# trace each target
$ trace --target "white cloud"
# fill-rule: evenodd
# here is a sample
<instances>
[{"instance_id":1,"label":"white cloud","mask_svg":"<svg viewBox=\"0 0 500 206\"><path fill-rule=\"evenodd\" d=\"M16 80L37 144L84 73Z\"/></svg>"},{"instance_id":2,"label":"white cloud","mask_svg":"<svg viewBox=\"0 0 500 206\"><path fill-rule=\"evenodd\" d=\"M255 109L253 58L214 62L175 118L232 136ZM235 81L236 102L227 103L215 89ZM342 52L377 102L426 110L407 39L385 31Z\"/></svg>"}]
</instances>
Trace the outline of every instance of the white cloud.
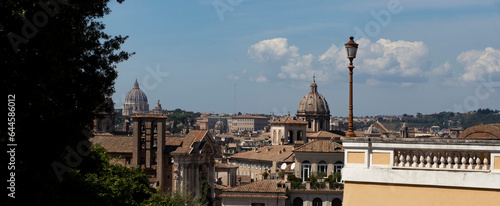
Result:
<instances>
[{"instance_id":1,"label":"white cloud","mask_svg":"<svg viewBox=\"0 0 500 206\"><path fill-rule=\"evenodd\" d=\"M414 42L401 40L397 41L392 41L385 39L380 39L374 43L369 40L361 38L356 41L359 45L357 56L353 63L358 74L365 74L371 76L365 83L372 85L380 85L380 81L377 77L402 77L406 82L410 78L416 77L420 78L425 76L426 65L428 64L428 48L424 43L418 41ZM325 67L331 68L336 72L346 73L347 67L349 63L344 46L331 45L329 49L323 54L318 57L318 61ZM405 84L407 87L409 84Z\"/></svg>"},{"instance_id":2,"label":"white cloud","mask_svg":"<svg viewBox=\"0 0 500 206\"><path fill-rule=\"evenodd\" d=\"M287 39L285 38L275 38L273 39L263 40L249 47L247 53L249 57L258 61L263 62L270 60L281 60L285 58L293 57L298 56L298 48L294 46L288 46Z\"/></svg>"},{"instance_id":3,"label":"white cloud","mask_svg":"<svg viewBox=\"0 0 500 206\"><path fill-rule=\"evenodd\" d=\"M400 86L411 86L410 82L419 81L431 75L445 75L449 73L451 69L451 64L447 62L441 66L433 69L429 67L429 55L428 47L421 41L405 41L403 40L393 41L386 39L380 39L375 42L361 38L356 41L360 46L357 57L354 61L354 65L358 74L362 74L370 76L366 83L372 85L380 85L389 78L395 82L404 83ZM278 77L282 79L295 79L304 80L311 79L315 73L318 81L326 81L332 78L338 78L347 74L348 61L344 45L337 45L333 44L322 54L318 56L311 54L299 54L297 46L289 45L286 38L276 38L274 39L264 40L249 47L248 52L249 57L258 61L264 63L270 60L278 60L273 63L281 63L280 70L276 72Z\"/></svg>"},{"instance_id":4,"label":"white cloud","mask_svg":"<svg viewBox=\"0 0 500 206\"><path fill-rule=\"evenodd\" d=\"M360 44L366 44L365 50L358 51L358 56L361 61L360 68L360 72L365 72L372 75L393 75L405 77L422 76L425 65L427 61L428 47L422 42L412 42L400 40L398 41L392 42L386 39L380 39L376 42L372 43L368 40L360 39Z\"/></svg>"},{"instance_id":5,"label":"white cloud","mask_svg":"<svg viewBox=\"0 0 500 206\"><path fill-rule=\"evenodd\" d=\"M462 53L457 57L457 61L464 66L465 73L461 76L461 80L465 82L474 82L480 80L483 75L488 74L500 74L500 50L495 49L488 46L485 50L470 50Z\"/></svg>"},{"instance_id":6,"label":"white cloud","mask_svg":"<svg viewBox=\"0 0 500 206\"><path fill-rule=\"evenodd\" d=\"M451 65L447 60L444 64L431 70L431 71L427 73L429 77L430 76L443 76L449 74L451 70Z\"/></svg>"},{"instance_id":7,"label":"white cloud","mask_svg":"<svg viewBox=\"0 0 500 206\"><path fill-rule=\"evenodd\" d=\"M313 73L314 73L312 69L312 62L314 58L315 57L311 54L307 54L309 55L304 55L300 57L294 58L290 58L287 63L286 65L281 66L281 71L278 75L282 78L284 77L288 77L292 79L303 79L301 80L307 79L308 75L306 74L311 73L309 76Z\"/></svg>"},{"instance_id":8,"label":"white cloud","mask_svg":"<svg viewBox=\"0 0 500 206\"><path fill-rule=\"evenodd\" d=\"M263 83L268 81L268 79L264 76L262 75L260 76L254 81L258 82Z\"/></svg>"}]
</instances>

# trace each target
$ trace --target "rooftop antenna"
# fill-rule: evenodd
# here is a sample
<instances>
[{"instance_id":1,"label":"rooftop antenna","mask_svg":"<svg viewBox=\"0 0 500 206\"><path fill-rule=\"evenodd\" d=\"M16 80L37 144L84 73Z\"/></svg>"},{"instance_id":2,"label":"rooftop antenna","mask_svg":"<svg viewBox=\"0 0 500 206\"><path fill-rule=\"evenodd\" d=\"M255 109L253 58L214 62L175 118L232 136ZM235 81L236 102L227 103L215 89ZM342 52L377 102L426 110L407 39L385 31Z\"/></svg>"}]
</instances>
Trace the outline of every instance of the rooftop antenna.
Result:
<instances>
[{"instance_id":1,"label":"rooftop antenna","mask_svg":"<svg viewBox=\"0 0 500 206\"><path fill-rule=\"evenodd\" d=\"M236 83L234 83L234 114L236 114Z\"/></svg>"}]
</instances>

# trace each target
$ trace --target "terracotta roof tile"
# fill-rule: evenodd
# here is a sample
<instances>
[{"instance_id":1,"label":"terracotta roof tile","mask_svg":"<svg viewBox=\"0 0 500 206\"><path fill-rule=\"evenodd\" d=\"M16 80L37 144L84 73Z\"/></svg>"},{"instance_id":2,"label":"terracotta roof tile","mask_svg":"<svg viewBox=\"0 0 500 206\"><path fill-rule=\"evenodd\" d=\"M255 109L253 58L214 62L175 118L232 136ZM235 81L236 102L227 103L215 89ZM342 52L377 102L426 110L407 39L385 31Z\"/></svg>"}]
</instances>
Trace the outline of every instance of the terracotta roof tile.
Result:
<instances>
[{"instance_id":1,"label":"terracotta roof tile","mask_svg":"<svg viewBox=\"0 0 500 206\"><path fill-rule=\"evenodd\" d=\"M296 118L296 117L289 116L285 116L285 117L272 121L271 120L271 124L304 124L304 125L308 123L306 122Z\"/></svg>"},{"instance_id":2,"label":"terracotta roof tile","mask_svg":"<svg viewBox=\"0 0 500 206\"><path fill-rule=\"evenodd\" d=\"M262 147L257 149L257 151L249 151L245 152L237 153L229 157L229 159L242 159L257 160L272 161L285 162L284 160L289 158L293 153L293 146L291 145L274 145L272 146L268 146Z\"/></svg>"},{"instance_id":3,"label":"terracotta roof tile","mask_svg":"<svg viewBox=\"0 0 500 206\"><path fill-rule=\"evenodd\" d=\"M193 147L193 143L196 142L201 142L205 136L206 137L209 134L207 130L191 130L184 138L181 146L179 147L174 151L170 154L187 154L191 153L194 148Z\"/></svg>"},{"instance_id":4,"label":"terracotta roof tile","mask_svg":"<svg viewBox=\"0 0 500 206\"><path fill-rule=\"evenodd\" d=\"M132 153L133 149L133 136L119 135L97 135L89 140L94 144L99 144L105 148L108 152L113 153ZM176 137L167 136L165 139L165 145L168 147L173 147L178 148L182 143L184 137Z\"/></svg>"},{"instance_id":5,"label":"terracotta roof tile","mask_svg":"<svg viewBox=\"0 0 500 206\"><path fill-rule=\"evenodd\" d=\"M238 166L234 165L226 164L217 162L215 165L215 168L229 169L234 168L238 168Z\"/></svg>"},{"instance_id":6,"label":"terracotta roof tile","mask_svg":"<svg viewBox=\"0 0 500 206\"><path fill-rule=\"evenodd\" d=\"M340 137L344 137L344 136L337 134L325 131L320 131L318 132L308 132L306 133L306 137L311 138L325 138Z\"/></svg>"},{"instance_id":7,"label":"terracotta roof tile","mask_svg":"<svg viewBox=\"0 0 500 206\"><path fill-rule=\"evenodd\" d=\"M336 142L334 142L330 140L315 140L301 146L295 149L295 152L344 152L342 145Z\"/></svg>"},{"instance_id":8,"label":"terracotta roof tile","mask_svg":"<svg viewBox=\"0 0 500 206\"><path fill-rule=\"evenodd\" d=\"M258 181L248 184L232 188L224 191L225 192L243 192L248 193L246 192L257 193L285 193L286 189L285 182L281 180L261 180L263 181Z\"/></svg>"},{"instance_id":9,"label":"terracotta roof tile","mask_svg":"<svg viewBox=\"0 0 500 206\"><path fill-rule=\"evenodd\" d=\"M113 153L132 153L133 145L133 140L132 136L126 136L104 135L100 135L90 139L90 141L94 144L98 144L105 148L108 152Z\"/></svg>"}]
</instances>

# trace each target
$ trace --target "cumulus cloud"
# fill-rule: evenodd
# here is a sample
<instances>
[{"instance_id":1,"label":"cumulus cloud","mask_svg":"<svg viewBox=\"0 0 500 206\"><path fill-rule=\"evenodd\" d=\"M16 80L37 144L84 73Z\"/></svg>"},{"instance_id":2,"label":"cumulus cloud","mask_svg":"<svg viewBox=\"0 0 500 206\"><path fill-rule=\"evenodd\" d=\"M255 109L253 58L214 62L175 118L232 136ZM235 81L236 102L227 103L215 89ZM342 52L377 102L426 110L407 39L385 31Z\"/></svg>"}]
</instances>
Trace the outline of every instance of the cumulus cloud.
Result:
<instances>
[{"instance_id":1,"label":"cumulus cloud","mask_svg":"<svg viewBox=\"0 0 500 206\"><path fill-rule=\"evenodd\" d=\"M263 40L249 47L247 54L250 58L258 61L262 63L266 63L272 61L282 64L278 73L277 76L282 79L299 79L303 80L308 79L312 79L313 74L322 74L325 72L320 69L314 70L313 64L317 62L315 56L311 54L300 55L298 52L298 47L292 45L288 45L288 39L284 38L275 38L273 39ZM316 79L319 81L324 81L327 77L323 75ZM261 80L263 81L268 79L262 76Z\"/></svg>"},{"instance_id":2,"label":"cumulus cloud","mask_svg":"<svg viewBox=\"0 0 500 206\"><path fill-rule=\"evenodd\" d=\"M449 74L451 70L451 64L447 61L442 65L433 69L429 72L428 73L429 76L443 76Z\"/></svg>"},{"instance_id":3,"label":"cumulus cloud","mask_svg":"<svg viewBox=\"0 0 500 206\"><path fill-rule=\"evenodd\" d=\"M474 82L480 80L482 76L487 74L492 75L500 75L500 50L495 49L488 46L485 50L470 50L462 53L457 57L457 61L464 66L465 73L461 76L461 80L465 82Z\"/></svg>"},{"instance_id":4,"label":"cumulus cloud","mask_svg":"<svg viewBox=\"0 0 500 206\"><path fill-rule=\"evenodd\" d=\"M275 38L273 39L263 40L249 47L247 53L249 57L258 61L263 62L270 60L281 60L284 58L286 58L298 56L298 48L294 46L288 46L287 39L285 38Z\"/></svg>"},{"instance_id":5,"label":"cumulus cloud","mask_svg":"<svg viewBox=\"0 0 500 206\"><path fill-rule=\"evenodd\" d=\"M268 79L264 76L262 75L255 79L256 82L263 83L268 81Z\"/></svg>"},{"instance_id":6,"label":"cumulus cloud","mask_svg":"<svg viewBox=\"0 0 500 206\"><path fill-rule=\"evenodd\" d=\"M390 84L405 87L411 87L417 83L426 82L432 78L436 78L443 82L468 82L479 81L482 76L490 74L500 78L500 50L489 47L483 50L471 50L461 53L455 60L464 67L463 74L458 70L453 70L454 62L446 61L433 66L430 61L429 49L423 41L409 41L401 40L393 41L381 38L375 42L361 38L355 41L360 44L357 57L354 61L355 70L361 81L368 85L377 86ZM249 47L248 52L249 57L269 67L271 74L275 74L279 79L288 79L309 80L315 73L317 81L327 81L331 79L344 79L348 74L347 70L348 62L344 45L337 45L333 44L323 53L317 56L313 54L300 54L297 47L289 44L287 38L275 38L261 41ZM265 77L261 75L260 82L267 82L273 75ZM258 82L254 77L253 81Z\"/></svg>"},{"instance_id":7,"label":"cumulus cloud","mask_svg":"<svg viewBox=\"0 0 500 206\"><path fill-rule=\"evenodd\" d=\"M286 65L281 66L281 72L277 75L281 78L302 79L306 79L314 73L313 69L312 68L312 62L314 58L315 57L311 54L307 54L309 55L305 55L298 57L289 59Z\"/></svg>"},{"instance_id":8,"label":"cumulus cloud","mask_svg":"<svg viewBox=\"0 0 500 206\"><path fill-rule=\"evenodd\" d=\"M384 75L392 75L406 77L423 76L428 54L428 47L422 42L413 42L400 40L392 42L392 41L385 39L380 39L376 42L372 43L370 40L361 38L357 42L361 45L354 63L356 67L360 68L358 72L365 73L375 76ZM336 67L337 70L345 69L348 64L348 59L346 58L345 49L333 45L322 55L317 59L325 65Z\"/></svg>"}]
</instances>

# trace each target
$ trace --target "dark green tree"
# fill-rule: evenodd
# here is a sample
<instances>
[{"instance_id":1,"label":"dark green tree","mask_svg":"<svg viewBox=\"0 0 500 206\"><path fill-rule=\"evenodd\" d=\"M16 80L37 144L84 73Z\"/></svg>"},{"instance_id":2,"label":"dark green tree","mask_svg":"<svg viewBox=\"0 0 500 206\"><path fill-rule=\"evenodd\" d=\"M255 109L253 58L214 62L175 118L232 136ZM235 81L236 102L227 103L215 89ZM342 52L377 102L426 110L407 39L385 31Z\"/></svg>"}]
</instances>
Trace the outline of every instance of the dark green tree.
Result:
<instances>
[{"instance_id":1,"label":"dark green tree","mask_svg":"<svg viewBox=\"0 0 500 206\"><path fill-rule=\"evenodd\" d=\"M83 148L89 136L96 110L104 101L104 94L111 95L114 91L114 81L117 77L116 64L129 58L133 54L119 50L127 37L107 35L104 31L105 25L99 20L112 11L107 7L109 0L66 1L68 0L1 0L0 5L0 73L3 98L10 94L15 94L15 139L8 139L6 127L0 127L0 143L4 146L8 142L17 144L15 161L16 195L17 205L68 205L60 200L71 199L75 193L67 192L79 188L84 188L90 185L72 185L82 181L72 179L71 171L81 169L80 161L88 154ZM13 199L9 198L0 205L14 205ZM6 155L1 155L2 162L7 162ZM6 172L11 172L4 169L3 178ZM59 168L54 170L54 163ZM6 103L2 108L6 111ZM61 175L57 175L57 169ZM77 199L86 198L81 196Z\"/></svg>"},{"instance_id":2,"label":"dark green tree","mask_svg":"<svg viewBox=\"0 0 500 206\"><path fill-rule=\"evenodd\" d=\"M211 206L213 205L213 201L211 195L211 188L208 182L204 180L203 180L201 185L200 190L199 196L201 204L205 206Z\"/></svg>"}]
</instances>

